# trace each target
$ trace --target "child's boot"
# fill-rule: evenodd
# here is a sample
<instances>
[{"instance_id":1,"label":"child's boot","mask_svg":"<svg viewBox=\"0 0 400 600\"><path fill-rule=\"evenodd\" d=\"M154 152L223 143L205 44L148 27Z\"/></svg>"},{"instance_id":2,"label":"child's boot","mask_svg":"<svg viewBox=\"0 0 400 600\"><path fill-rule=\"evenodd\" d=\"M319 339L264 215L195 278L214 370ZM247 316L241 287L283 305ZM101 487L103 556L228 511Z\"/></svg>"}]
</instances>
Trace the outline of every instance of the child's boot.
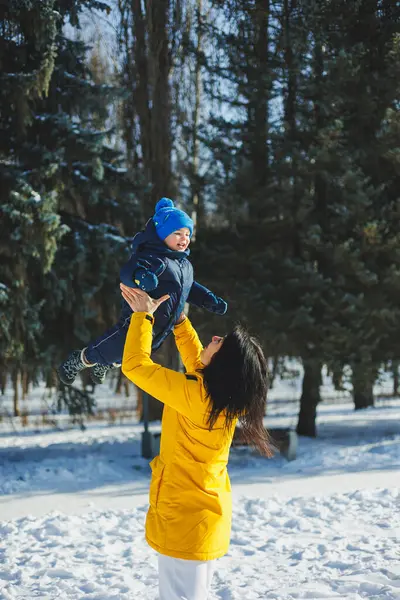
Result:
<instances>
[{"instance_id":1,"label":"child's boot","mask_svg":"<svg viewBox=\"0 0 400 600\"><path fill-rule=\"evenodd\" d=\"M113 365L102 364L96 363L98 364L93 365L90 370L90 375L91 379L94 384L102 384L104 381L108 371L113 368Z\"/></svg>"},{"instance_id":2,"label":"child's boot","mask_svg":"<svg viewBox=\"0 0 400 600\"><path fill-rule=\"evenodd\" d=\"M84 358L84 350L74 350L69 356L57 369L58 376L62 383L68 385L72 385L77 375L80 371L84 369L92 366L91 364L86 362Z\"/></svg>"}]
</instances>

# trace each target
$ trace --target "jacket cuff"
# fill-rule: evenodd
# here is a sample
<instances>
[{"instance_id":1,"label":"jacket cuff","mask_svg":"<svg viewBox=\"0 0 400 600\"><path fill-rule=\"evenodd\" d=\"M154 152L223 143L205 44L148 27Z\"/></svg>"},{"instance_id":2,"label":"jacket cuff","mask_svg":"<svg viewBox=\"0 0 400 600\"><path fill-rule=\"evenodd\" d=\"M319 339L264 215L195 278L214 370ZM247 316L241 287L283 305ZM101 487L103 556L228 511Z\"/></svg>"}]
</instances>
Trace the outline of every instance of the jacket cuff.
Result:
<instances>
[{"instance_id":1,"label":"jacket cuff","mask_svg":"<svg viewBox=\"0 0 400 600\"><path fill-rule=\"evenodd\" d=\"M178 323L180 324L175 324L174 326L174 330L178 330L179 329L188 321L188 317L185 317L182 322Z\"/></svg>"},{"instance_id":2,"label":"jacket cuff","mask_svg":"<svg viewBox=\"0 0 400 600\"><path fill-rule=\"evenodd\" d=\"M155 324L154 323L154 317L152 314L144 312L133 312L132 314L132 318L136 320L140 320L142 321L146 320L150 321L151 325Z\"/></svg>"}]
</instances>

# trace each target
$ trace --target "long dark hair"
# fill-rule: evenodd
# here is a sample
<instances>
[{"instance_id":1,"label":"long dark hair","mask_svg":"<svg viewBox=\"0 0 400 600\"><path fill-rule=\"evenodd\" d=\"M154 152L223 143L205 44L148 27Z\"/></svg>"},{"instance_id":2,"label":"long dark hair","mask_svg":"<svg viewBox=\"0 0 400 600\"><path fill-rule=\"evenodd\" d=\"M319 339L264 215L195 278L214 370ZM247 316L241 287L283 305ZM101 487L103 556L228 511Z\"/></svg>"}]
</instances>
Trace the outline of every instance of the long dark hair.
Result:
<instances>
[{"instance_id":1,"label":"long dark hair","mask_svg":"<svg viewBox=\"0 0 400 600\"><path fill-rule=\"evenodd\" d=\"M237 325L225 338L221 347L218 352L214 354L209 364L202 369L205 388L210 399L210 411L208 419L209 429L213 428L220 414L224 412L226 429L230 429L233 421L238 418L240 423L244 440L257 448L262 455L271 456L270 439L263 425L268 384L268 371L267 362L259 342L253 337L241 326Z\"/></svg>"}]
</instances>

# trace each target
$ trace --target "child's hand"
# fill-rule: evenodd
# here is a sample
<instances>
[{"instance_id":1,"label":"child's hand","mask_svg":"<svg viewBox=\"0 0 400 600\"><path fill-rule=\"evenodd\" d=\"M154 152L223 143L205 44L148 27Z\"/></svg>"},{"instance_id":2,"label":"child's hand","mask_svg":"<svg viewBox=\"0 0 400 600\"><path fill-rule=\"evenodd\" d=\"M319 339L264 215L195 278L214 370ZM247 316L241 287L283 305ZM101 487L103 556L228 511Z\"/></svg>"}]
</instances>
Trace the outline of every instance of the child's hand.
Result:
<instances>
[{"instance_id":1,"label":"child's hand","mask_svg":"<svg viewBox=\"0 0 400 600\"><path fill-rule=\"evenodd\" d=\"M183 311L177 320L175 324L177 325L183 322L186 318L186 316L184 312Z\"/></svg>"},{"instance_id":2,"label":"child's hand","mask_svg":"<svg viewBox=\"0 0 400 600\"><path fill-rule=\"evenodd\" d=\"M135 271L134 276L134 281L138 288L146 292L150 292L157 288L158 284L158 279L156 275L150 271L140 268Z\"/></svg>"},{"instance_id":3,"label":"child's hand","mask_svg":"<svg viewBox=\"0 0 400 600\"><path fill-rule=\"evenodd\" d=\"M217 303L215 308L214 311L216 314L223 315L227 312L228 305L227 304L222 298L218 297L217 299Z\"/></svg>"},{"instance_id":4,"label":"child's hand","mask_svg":"<svg viewBox=\"0 0 400 600\"><path fill-rule=\"evenodd\" d=\"M210 292L204 300L203 305L204 308L209 311L216 314L223 315L227 312L228 304L221 298L216 296Z\"/></svg>"},{"instance_id":5,"label":"child's hand","mask_svg":"<svg viewBox=\"0 0 400 600\"><path fill-rule=\"evenodd\" d=\"M156 311L161 304L170 298L170 295L165 295L158 299L153 299L145 292L136 288L131 288L120 283L121 294L134 312L146 312L152 314Z\"/></svg>"}]
</instances>

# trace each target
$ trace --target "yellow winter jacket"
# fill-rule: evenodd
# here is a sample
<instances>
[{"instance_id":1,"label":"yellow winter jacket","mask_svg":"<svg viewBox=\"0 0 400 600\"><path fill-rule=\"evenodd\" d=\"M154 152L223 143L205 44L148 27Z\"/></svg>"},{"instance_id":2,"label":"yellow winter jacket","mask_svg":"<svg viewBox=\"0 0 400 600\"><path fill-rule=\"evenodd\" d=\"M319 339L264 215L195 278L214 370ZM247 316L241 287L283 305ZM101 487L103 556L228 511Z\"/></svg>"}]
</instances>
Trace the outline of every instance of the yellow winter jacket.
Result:
<instances>
[{"instance_id":1,"label":"yellow winter jacket","mask_svg":"<svg viewBox=\"0 0 400 600\"><path fill-rule=\"evenodd\" d=\"M160 553L171 557L193 560L212 560L223 556L229 549L231 525L231 489L227 468L228 457L235 425L227 432L224 428L224 416L220 415L212 431L207 426L209 403L203 383L202 375L196 370L202 367L200 360L201 344L196 332L187 318L174 328L175 340L186 370L185 374L170 370L155 363L150 359L153 317L145 313L133 313L125 344L122 366L123 373L143 390L165 404L163 415L160 454L151 462L152 474L150 489L150 506L146 521L146 539L150 546Z\"/></svg>"}]
</instances>

